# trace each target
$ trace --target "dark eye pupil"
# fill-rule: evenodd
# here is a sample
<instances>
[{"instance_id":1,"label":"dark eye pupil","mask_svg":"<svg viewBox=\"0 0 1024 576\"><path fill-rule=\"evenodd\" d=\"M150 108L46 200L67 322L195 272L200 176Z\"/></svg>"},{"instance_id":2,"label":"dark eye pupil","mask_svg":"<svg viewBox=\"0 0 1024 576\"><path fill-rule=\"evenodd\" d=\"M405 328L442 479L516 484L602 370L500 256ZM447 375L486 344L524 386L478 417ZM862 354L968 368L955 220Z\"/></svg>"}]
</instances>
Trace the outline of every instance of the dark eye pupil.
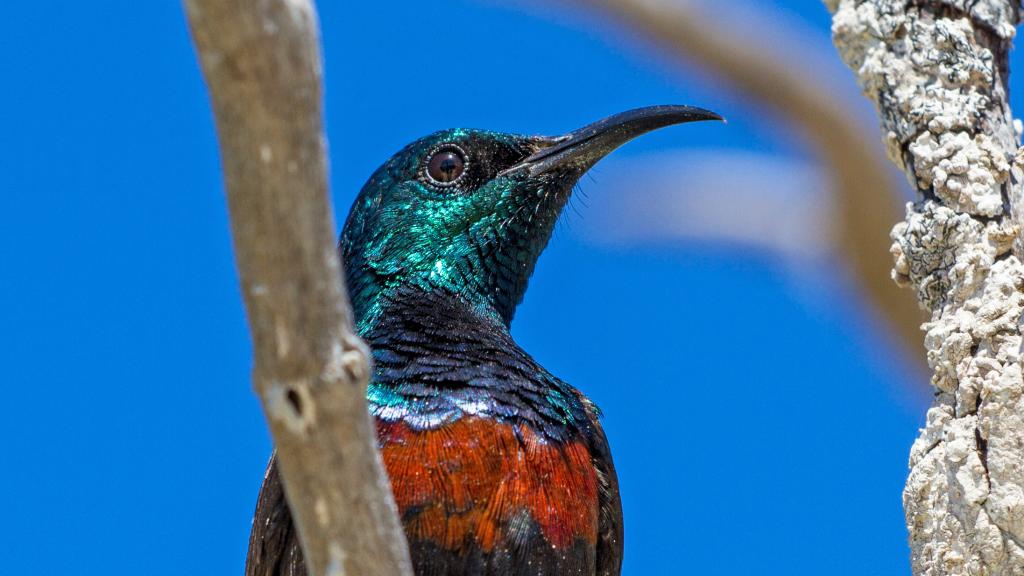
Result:
<instances>
[{"instance_id":1,"label":"dark eye pupil","mask_svg":"<svg viewBox=\"0 0 1024 576\"><path fill-rule=\"evenodd\" d=\"M465 160L458 151L450 150L446 150L435 153L428 162L427 170L430 178L437 182L444 183L453 182L461 176L465 167Z\"/></svg>"}]
</instances>

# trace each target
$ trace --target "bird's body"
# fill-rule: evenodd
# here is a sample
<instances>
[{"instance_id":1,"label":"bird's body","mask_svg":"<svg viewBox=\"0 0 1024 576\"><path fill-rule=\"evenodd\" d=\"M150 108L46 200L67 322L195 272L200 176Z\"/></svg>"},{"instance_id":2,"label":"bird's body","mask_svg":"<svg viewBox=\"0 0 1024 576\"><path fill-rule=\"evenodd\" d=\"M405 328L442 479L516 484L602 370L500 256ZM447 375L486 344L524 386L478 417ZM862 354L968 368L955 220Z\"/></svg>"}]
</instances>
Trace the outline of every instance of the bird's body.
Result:
<instances>
[{"instance_id":1,"label":"bird's body","mask_svg":"<svg viewBox=\"0 0 1024 576\"><path fill-rule=\"evenodd\" d=\"M680 107L659 107L621 115L561 138L524 137L483 131L449 130L421 139L400 152L374 174L353 206L340 243L358 331L373 350L374 372L367 396L376 423L379 446L403 524L417 576L547 575L618 576L622 558L622 518L616 476L597 408L577 390L546 371L515 343L508 329L531 272L578 177L600 157L635 134L667 124L710 117L705 111ZM258 502L246 571L247 576L306 576L302 555L273 460Z\"/></svg>"},{"instance_id":2,"label":"bird's body","mask_svg":"<svg viewBox=\"0 0 1024 576\"><path fill-rule=\"evenodd\" d=\"M621 550L621 514L614 471L595 408L577 391L548 373L513 342L504 324L480 317L472 307L456 298L413 290L403 292L382 311L380 323L362 334L374 352L375 376L369 392L381 453L405 529L417 575L617 575ZM305 576L297 537L291 531L286 541L260 546L255 536L250 554L264 552L286 564L258 574ZM260 504L256 519L271 519L285 504L279 486L263 487L277 496ZM277 564L258 557L250 559L250 567Z\"/></svg>"},{"instance_id":3,"label":"bird's body","mask_svg":"<svg viewBox=\"0 0 1024 576\"><path fill-rule=\"evenodd\" d=\"M580 574L611 574L619 551L611 552L620 538L621 515L612 466L595 411L577 391L549 374L515 344L503 323L479 317L471 307L455 298L413 293L401 295L383 315L381 325L366 334L380 377L370 390L371 409L376 418L381 451L406 532L417 574Z\"/></svg>"}]
</instances>

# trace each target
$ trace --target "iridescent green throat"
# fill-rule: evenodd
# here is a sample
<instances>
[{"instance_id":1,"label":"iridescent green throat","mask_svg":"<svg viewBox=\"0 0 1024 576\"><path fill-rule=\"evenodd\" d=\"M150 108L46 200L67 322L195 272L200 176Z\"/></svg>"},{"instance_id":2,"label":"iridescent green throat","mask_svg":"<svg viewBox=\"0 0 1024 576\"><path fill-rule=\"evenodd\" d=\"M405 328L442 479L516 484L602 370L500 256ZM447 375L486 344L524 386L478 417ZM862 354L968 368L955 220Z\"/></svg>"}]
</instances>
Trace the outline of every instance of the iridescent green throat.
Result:
<instances>
[{"instance_id":1,"label":"iridescent green throat","mask_svg":"<svg viewBox=\"0 0 1024 576\"><path fill-rule=\"evenodd\" d=\"M353 205L342 235L341 248L347 271L347 280L359 331L364 334L376 324L389 300L400 289L416 288L426 293L439 291L465 301L481 315L499 319L507 326L523 296L537 259L543 250L578 175L575 171L550 173L538 178L500 173L536 151L535 138L475 130L456 129L437 133L408 145L374 173ZM439 185L431 181L424 168L436 150L452 148L466 154L465 174L454 185Z\"/></svg>"},{"instance_id":2,"label":"iridescent green throat","mask_svg":"<svg viewBox=\"0 0 1024 576\"><path fill-rule=\"evenodd\" d=\"M373 174L355 201L339 241L358 330L371 346L376 364L369 395L374 415L385 420L400 419L415 426L433 427L469 414L527 422L551 438L563 438L577 426L585 426L594 410L574 389L542 368L512 340L508 329L535 266L579 177L610 151L639 134L672 124L719 117L709 111L683 106L658 106L619 113L559 137L536 137L466 129L447 130L422 138L399 151Z\"/></svg>"}]
</instances>

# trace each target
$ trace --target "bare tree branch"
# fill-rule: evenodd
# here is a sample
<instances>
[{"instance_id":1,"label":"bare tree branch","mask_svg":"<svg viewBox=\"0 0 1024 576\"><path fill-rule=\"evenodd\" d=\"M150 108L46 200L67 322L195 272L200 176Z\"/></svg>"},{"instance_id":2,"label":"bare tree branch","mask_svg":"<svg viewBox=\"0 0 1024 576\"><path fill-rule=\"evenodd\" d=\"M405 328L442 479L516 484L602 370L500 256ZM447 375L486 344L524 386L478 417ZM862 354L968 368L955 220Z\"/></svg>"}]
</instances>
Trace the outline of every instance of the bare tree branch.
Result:
<instances>
[{"instance_id":1,"label":"bare tree branch","mask_svg":"<svg viewBox=\"0 0 1024 576\"><path fill-rule=\"evenodd\" d=\"M693 0L588 0L589 4L597 5L684 58L690 58L792 121L812 143L811 149L831 171L836 198L833 220L839 224L836 244L869 298L909 351L917 350L920 345L920 326L923 316L911 297L891 284L888 263L882 256L888 252L888 223L899 216L898 190L874 145L845 109L804 74L721 25L717 25L698 10Z\"/></svg>"},{"instance_id":2,"label":"bare tree branch","mask_svg":"<svg viewBox=\"0 0 1024 576\"><path fill-rule=\"evenodd\" d=\"M1024 211L1022 176L1018 152L1019 127L1014 125L1007 96L1007 57L1020 15L1016 0L828 0L836 45L864 91L877 105L890 155L920 190L923 199L907 207L906 218L892 230L896 280L915 288L919 302L932 313L924 327L927 356L936 393L926 424L910 453L910 474L903 496L915 575L1007 575L1024 573L1024 381L1021 360L1024 271L1019 223Z\"/></svg>"},{"instance_id":3,"label":"bare tree branch","mask_svg":"<svg viewBox=\"0 0 1024 576\"><path fill-rule=\"evenodd\" d=\"M315 10L309 0L186 0L185 6L211 96L220 143L236 256L254 344L254 386L261 400L275 442L286 492L311 574L411 575L407 547L380 457L364 394L370 372L367 348L354 333L335 245L335 228L327 190L327 169L322 129L321 72L318 26Z\"/></svg>"}]
</instances>

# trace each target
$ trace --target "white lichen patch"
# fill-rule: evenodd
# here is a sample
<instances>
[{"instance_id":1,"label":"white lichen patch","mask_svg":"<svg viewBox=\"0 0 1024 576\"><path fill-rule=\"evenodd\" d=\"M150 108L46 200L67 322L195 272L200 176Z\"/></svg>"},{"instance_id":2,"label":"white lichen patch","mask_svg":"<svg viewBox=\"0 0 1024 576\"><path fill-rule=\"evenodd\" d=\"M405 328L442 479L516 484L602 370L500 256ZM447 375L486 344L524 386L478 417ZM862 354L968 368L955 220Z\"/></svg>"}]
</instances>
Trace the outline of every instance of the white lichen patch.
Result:
<instances>
[{"instance_id":1,"label":"white lichen patch","mask_svg":"<svg viewBox=\"0 0 1024 576\"><path fill-rule=\"evenodd\" d=\"M932 316L923 326L925 347L937 395L910 455L910 474L903 496L915 575L1024 575L1024 387L1021 365L1021 318L1024 313L1024 267L1018 257L1024 250L1007 206L1015 215L1024 212L1020 160L1014 158L1021 129L1008 113L1004 71L999 68L1014 34L1018 9L1013 1L981 0L825 0L834 13L833 37L846 63L855 71L861 88L878 105L887 151L926 199L908 206L905 220L892 229L893 279L916 290L919 302Z\"/></svg>"},{"instance_id":2,"label":"white lichen patch","mask_svg":"<svg viewBox=\"0 0 1024 576\"><path fill-rule=\"evenodd\" d=\"M322 380L329 383L334 382L343 382L365 386L368 380L370 372L369 358L371 358L370 351L360 339L355 338L343 340L339 337L331 345L331 353L322 373Z\"/></svg>"},{"instance_id":3,"label":"white lichen patch","mask_svg":"<svg viewBox=\"0 0 1024 576\"><path fill-rule=\"evenodd\" d=\"M909 152L913 155L915 172L918 178L918 186L924 189L931 189L947 205L960 212L989 217L1000 215L1003 209L1001 189L1009 174L1009 164L1005 157L986 135L980 134L973 137L966 132L943 132L936 135L929 131L921 133L909 146Z\"/></svg>"},{"instance_id":4,"label":"white lichen patch","mask_svg":"<svg viewBox=\"0 0 1024 576\"><path fill-rule=\"evenodd\" d=\"M972 23L968 18L935 18L933 14L905 9L905 2L879 0L870 2L841 2L833 22L833 33L847 63L858 72L858 79L863 90L879 102L890 125L886 138L887 149L891 159L902 167L912 168L915 184L923 189L932 189L936 195L958 211L990 217L1002 214L1001 186L1010 174L1006 156L985 133L977 133L976 124L993 102L994 60L991 51L976 42Z\"/></svg>"},{"instance_id":5,"label":"white lichen patch","mask_svg":"<svg viewBox=\"0 0 1024 576\"><path fill-rule=\"evenodd\" d=\"M919 204L908 204L906 218L895 226L891 234L893 241L891 251L894 258L893 278L898 284L917 287L919 302L928 311L941 311L948 302L961 303L978 290L996 259L1011 250L1018 228L1006 221L982 221L933 201L926 201Z\"/></svg>"},{"instance_id":6,"label":"white lichen patch","mask_svg":"<svg viewBox=\"0 0 1024 576\"><path fill-rule=\"evenodd\" d=\"M291 351L291 342L289 327L284 323L284 319L280 317L275 317L274 322L275 346L278 359L284 360Z\"/></svg>"},{"instance_id":7,"label":"white lichen patch","mask_svg":"<svg viewBox=\"0 0 1024 576\"><path fill-rule=\"evenodd\" d=\"M318 524L322 527L328 527L330 519L328 508L326 501L323 497L317 497L314 507L314 511L317 519Z\"/></svg>"},{"instance_id":8,"label":"white lichen patch","mask_svg":"<svg viewBox=\"0 0 1024 576\"><path fill-rule=\"evenodd\" d=\"M345 564L347 556L343 548L338 542L333 541L329 543L328 550L329 559L326 572L327 576L345 576L347 572L345 568Z\"/></svg>"}]
</instances>

